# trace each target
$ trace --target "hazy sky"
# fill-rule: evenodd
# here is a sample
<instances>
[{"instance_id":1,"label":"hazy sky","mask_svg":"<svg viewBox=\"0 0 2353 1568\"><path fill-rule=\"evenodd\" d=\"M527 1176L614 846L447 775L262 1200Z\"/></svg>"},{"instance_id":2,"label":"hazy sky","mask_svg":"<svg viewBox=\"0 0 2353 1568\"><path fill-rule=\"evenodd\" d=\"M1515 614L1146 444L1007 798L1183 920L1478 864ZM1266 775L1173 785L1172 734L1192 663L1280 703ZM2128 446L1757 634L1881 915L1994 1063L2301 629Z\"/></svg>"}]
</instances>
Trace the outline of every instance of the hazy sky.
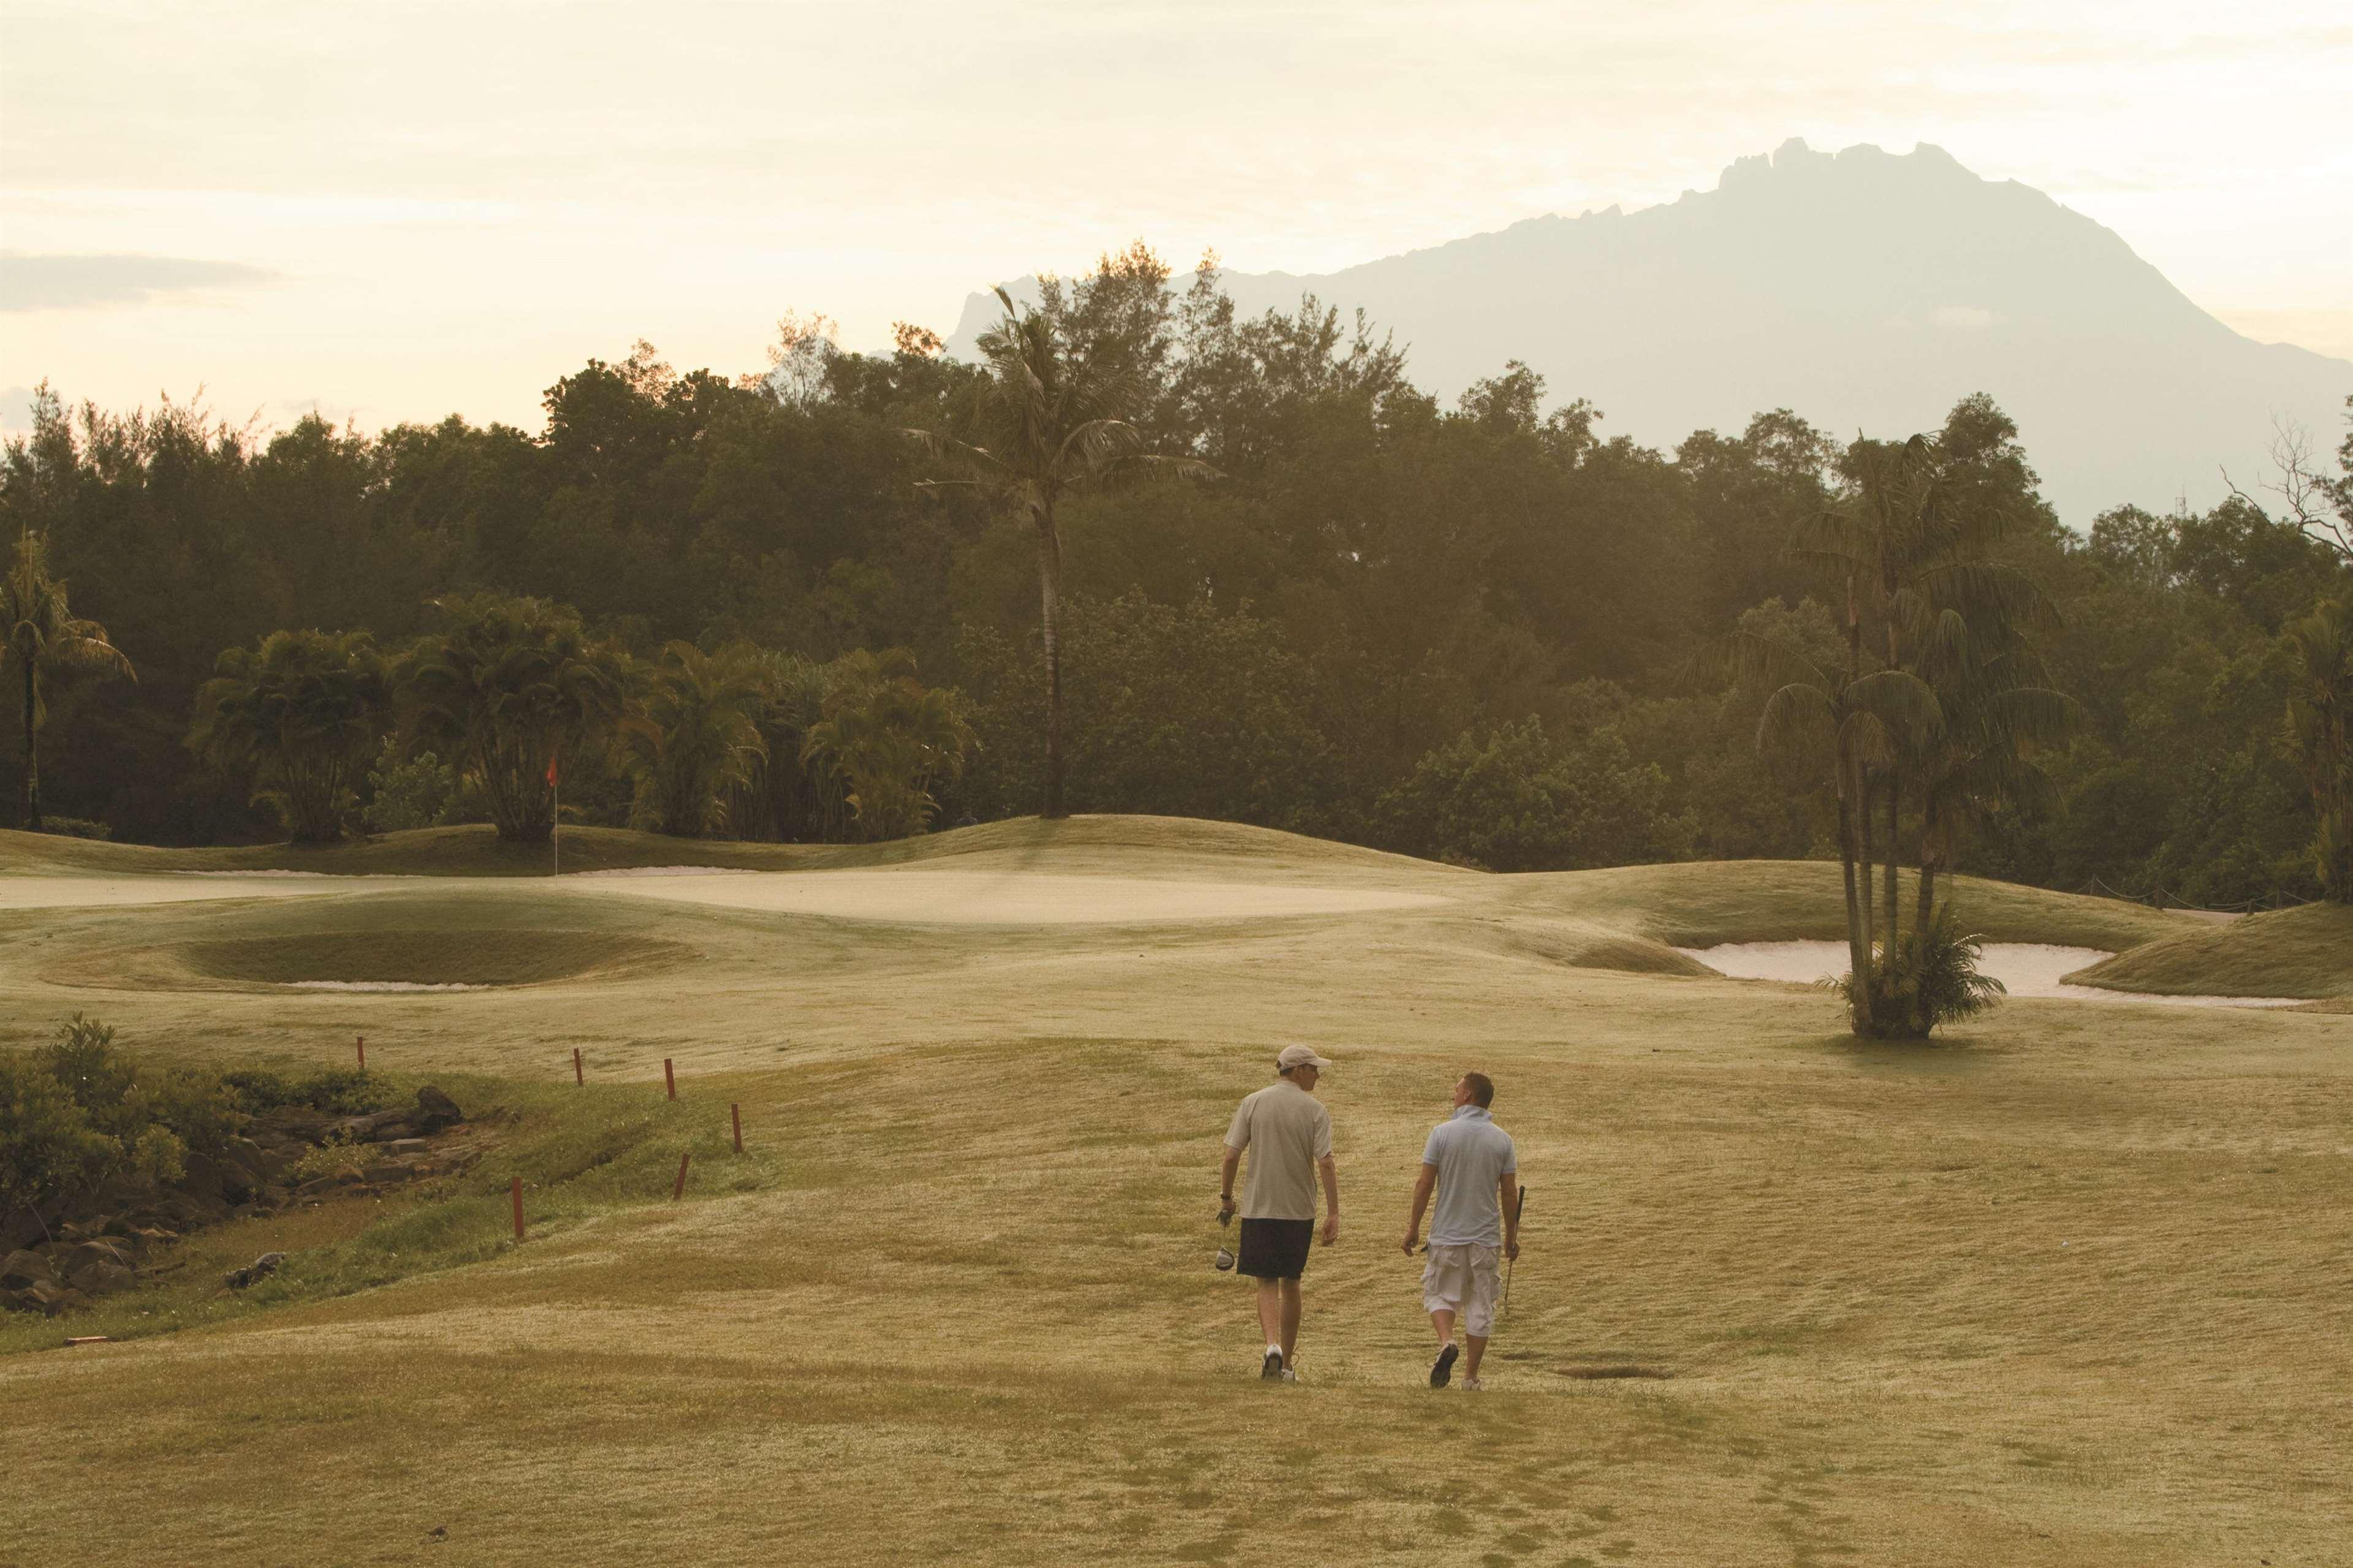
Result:
<instances>
[{"instance_id":1,"label":"hazy sky","mask_svg":"<svg viewBox=\"0 0 2353 1568\"><path fill-rule=\"evenodd\" d=\"M1102 248L1144 236L1182 268L1207 245L1241 270L1324 270L1560 210L1663 201L1796 134L1820 148L1936 142L1983 176L2023 180L2111 226L2199 302L2248 332L2353 358L2353 19L2344 2L1763 5L1739 0L1630 5L1071 0L1023 4L394 3L0 4L0 384L11 426L35 381L116 406L205 389L217 412L282 425L311 405L369 426L455 411L538 426L540 390L590 355L618 358L642 335L682 368L752 369L785 309L835 315L849 347L881 346L895 318L949 331L968 290L1036 268L1079 269Z\"/></svg>"}]
</instances>

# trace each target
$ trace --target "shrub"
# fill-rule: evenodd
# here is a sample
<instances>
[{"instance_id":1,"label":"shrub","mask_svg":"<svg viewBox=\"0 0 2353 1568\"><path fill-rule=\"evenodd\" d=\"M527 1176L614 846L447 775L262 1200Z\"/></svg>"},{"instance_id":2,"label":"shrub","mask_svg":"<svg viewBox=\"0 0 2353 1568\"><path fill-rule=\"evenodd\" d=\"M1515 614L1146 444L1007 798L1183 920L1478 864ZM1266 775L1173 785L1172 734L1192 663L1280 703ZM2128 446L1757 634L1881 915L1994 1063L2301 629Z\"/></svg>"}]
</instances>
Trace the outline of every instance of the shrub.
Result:
<instances>
[{"instance_id":1,"label":"shrub","mask_svg":"<svg viewBox=\"0 0 2353 1568\"><path fill-rule=\"evenodd\" d=\"M104 841L111 839L111 828L108 823L90 819L44 816L37 832L90 840Z\"/></svg>"},{"instance_id":2,"label":"shrub","mask_svg":"<svg viewBox=\"0 0 2353 1568\"><path fill-rule=\"evenodd\" d=\"M269 1068L237 1069L221 1075L220 1081L239 1110L255 1112L295 1105L328 1114L360 1114L385 1108L396 1098L388 1084L377 1075L353 1068L326 1068L295 1079Z\"/></svg>"},{"instance_id":3,"label":"shrub","mask_svg":"<svg viewBox=\"0 0 2353 1568\"><path fill-rule=\"evenodd\" d=\"M1985 1011L2007 992L2001 982L1978 971L1983 939L1976 934L1957 934L1949 906L1940 910L1926 931L1916 930L1901 938L1891 956L1882 943L1873 969L1876 990L1869 1009L1871 1026L1866 1032L1877 1037L1924 1039L1939 1025L1964 1020ZM1825 984L1848 1002L1851 1013L1860 1017L1863 1010L1855 1006L1852 973Z\"/></svg>"},{"instance_id":4,"label":"shrub","mask_svg":"<svg viewBox=\"0 0 2353 1568\"><path fill-rule=\"evenodd\" d=\"M378 832L394 832L439 826L449 822L459 794L455 770L428 750L403 761L397 738L386 736L375 764L366 775L371 796L364 816L368 827Z\"/></svg>"},{"instance_id":5,"label":"shrub","mask_svg":"<svg viewBox=\"0 0 2353 1568\"><path fill-rule=\"evenodd\" d=\"M32 1057L0 1056L0 1215L9 1215L102 1176L120 1147L92 1128L80 1106L43 1063Z\"/></svg>"}]
</instances>

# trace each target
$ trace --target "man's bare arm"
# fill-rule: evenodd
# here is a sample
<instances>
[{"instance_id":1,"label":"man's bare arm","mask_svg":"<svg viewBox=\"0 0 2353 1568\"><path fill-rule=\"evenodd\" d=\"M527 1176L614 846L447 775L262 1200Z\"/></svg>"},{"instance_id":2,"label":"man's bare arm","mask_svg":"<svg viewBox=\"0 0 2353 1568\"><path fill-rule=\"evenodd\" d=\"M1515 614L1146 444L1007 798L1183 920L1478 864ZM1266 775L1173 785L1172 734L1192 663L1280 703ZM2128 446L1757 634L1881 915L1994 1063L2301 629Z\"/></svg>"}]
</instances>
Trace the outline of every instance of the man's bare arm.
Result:
<instances>
[{"instance_id":1,"label":"man's bare arm","mask_svg":"<svg viewBox=\"0 0 2353 1568\"><path fill-rule=\"evenodd\" d=\"M1415 1251L1419 1237L1420 1226L1440 1173L1435 1165L1425 1163L1420 1166L1413 1192L1409 1225L1402 1245L1402 1250L1409 1256Z\"/></svg>"},{"instance_id":2,"label":"man's bare arm","mask_svg":"<svg viewBox=\"0 0 2353 1568\"><path fill-rule=\"evenodd\" d=\"M1507 1259L1515 1258L1519 1250L1518 1236L1519 1208L1517 1173L1511 1172L1504 1173L1499 1182L1499 1198L1504 1228L1504 1252Z\"/></svg>"},{"instance_id":3,"label":"man's bare arm","mask_svg":"<svg viewBox=\"0 0 2353 1568\"><path fill-rule=\"evenodd\" d=\"M1219 1185L1220 1200L1219 1215L1221 1224L1232 1215L1235 1206L1233 1195L1235 1183L1242 1151L1229 1146L1223 1146Z\"/></svg>"},{"instance_id":4,"label":"man's bare arm","mask_svg":"<svg viewBox=\"0 0 2353 1568\"><path fill-rule=\"evenodd\" d=\"M1322 1239L1324 1245L1328 1246L1336 1241L1339 1232L1339 1201L1336 1181L1336 1164L1333 1156L1326 1154L1318 1160L1318 1169L1326 1201L1327 1215Z\"/></svg>"}]
</instances>

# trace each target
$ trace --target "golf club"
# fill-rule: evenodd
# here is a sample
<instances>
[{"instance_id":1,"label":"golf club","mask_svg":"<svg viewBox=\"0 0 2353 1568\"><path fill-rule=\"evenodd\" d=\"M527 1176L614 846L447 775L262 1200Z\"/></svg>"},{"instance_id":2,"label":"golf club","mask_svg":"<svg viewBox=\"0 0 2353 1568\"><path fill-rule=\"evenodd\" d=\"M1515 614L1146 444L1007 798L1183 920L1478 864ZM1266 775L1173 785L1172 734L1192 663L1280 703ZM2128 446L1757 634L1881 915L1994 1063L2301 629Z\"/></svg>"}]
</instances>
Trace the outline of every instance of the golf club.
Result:
<instances>
[{"instance_id":1,"label":"golf club","mask_svg":"<svg viewBox=\"0 0 2353 1568\"><path fill-rule=\"evenodd\" d=\"M1234 1269L1238 1262L1237 1255L1225 1245L1222 1233L1231 1223L1232 1215L1230 1212L1220 1214L1219 1223L1221 1231L1220 1243L1215 1254L1214 1267L1217 1271L1227 1272Z\"/></svg>"},{"instance_id":2,"label":"golf club","mask_svg":"<svg viewBox=\"0 0 2353 1568\"><path fill-rule=\"evenodd\" d=\"M1506 1280L1497 1314L1499 1321L1507 1310L1514 1267L1516 1258L1507 1260ZM1524 1214L1529 1188L1522 1184L1517 1190L1514 1203L1514 1231L1516 1236L1520 1218Z\"/></svg>"}]
</instances>

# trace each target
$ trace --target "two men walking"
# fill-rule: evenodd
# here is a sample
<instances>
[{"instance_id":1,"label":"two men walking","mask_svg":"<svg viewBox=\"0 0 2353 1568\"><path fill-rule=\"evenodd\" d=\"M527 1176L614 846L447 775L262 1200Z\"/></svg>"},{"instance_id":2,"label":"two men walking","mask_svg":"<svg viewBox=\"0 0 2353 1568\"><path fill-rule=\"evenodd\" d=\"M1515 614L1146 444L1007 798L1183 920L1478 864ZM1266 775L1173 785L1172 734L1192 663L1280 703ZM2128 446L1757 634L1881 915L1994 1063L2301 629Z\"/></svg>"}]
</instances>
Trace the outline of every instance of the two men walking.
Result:
<instances>
[{"instance_id":1,"label":"two men walking","mask_svg":"<svg viewBox=\"0 0 2353 1568\"><path fill-rule=\"evenodd\" d=\"M1239 1205L1242 1221L1238 1271L1256 1279L1259 1318L1266 1346L1260 1374L1267 1380L1297 1381L1294 1361L1302 1312L1301 1281L1314 1237L1314 1197L1319 1180L1325 1200L1323 1245L1331 1246L1339 1235L1339 1206L1329 1111L1313 1096L1322 1073L1333 1064L1307 1047L1293 1045L1277 1056L1277 1082L1243 1099L1225 1138L1220 1171L1220 1224L1236 1214L1235 1178L1247 1152L1248 1179ZM1453 1112L1427 1140L1402 1248L1411 1257L1434 1192L1438 1201L1423 1278L1423 1300L1442 1347L1429 1376L1432 1387L1445 1386L1462 1351L1452 1342L1458 1319L1463 1327L1468 1357L1461 1386L1477 1391L1480 1363L1493 1330L1502 1262L1518 1255L1515 1150L1489 1115L1495 1087L1484 1074L1469 1073L1456 1082Z\"/></svg>"}]
</instances>

